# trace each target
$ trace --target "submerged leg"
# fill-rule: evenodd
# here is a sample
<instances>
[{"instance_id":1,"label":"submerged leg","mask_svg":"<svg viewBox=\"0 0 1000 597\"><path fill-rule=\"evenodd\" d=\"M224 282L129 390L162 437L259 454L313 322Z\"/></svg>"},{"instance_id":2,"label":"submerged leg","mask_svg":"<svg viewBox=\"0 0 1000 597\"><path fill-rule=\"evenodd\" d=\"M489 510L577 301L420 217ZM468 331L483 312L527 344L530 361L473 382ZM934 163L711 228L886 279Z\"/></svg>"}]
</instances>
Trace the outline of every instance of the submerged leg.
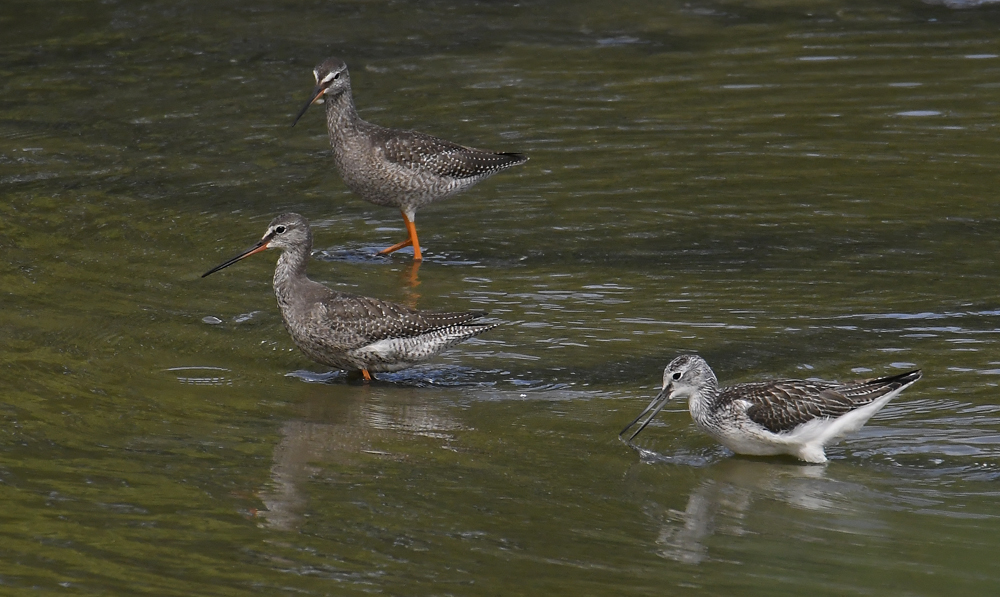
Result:
<instances>
[{"instance_id":1,"label":"submerged leg","mask_svg":"<svg viewBox=\"0 0 1000 597\"><path fill-rule=\"evenodd\" d=\"M378 255L385 255L389 254L398 250L412 245L412 240L408 239L404 241L399 243L398 243L380 251L379 251Z\"/></svg>"},{"instance_id":2,"label":"submerged leg","mask_svg":"<svg viewBox=\"0 0 1000 597\"><path fill-rule=\"evenodd\" d=\"M422 256L414 221L407 217L404 211L403 216L407 227L414 251L414 261L422 261Z\"/></svg>"},{"instance_id":3,"label":"submerged leg","mask_svg":"<svg viewBox=\"0 0 1000 597\"><path fill-rule=\"evenodd\" d=\"M408 239L385 249L379 252L380 255L386 255L408 246L413 246L414 250L414 260L418 261L422 260L422 256L419 244L415 225L412 218L408 217L406 212L402 210L401 211L408 233Z\"/></svg>"}]
</instances>

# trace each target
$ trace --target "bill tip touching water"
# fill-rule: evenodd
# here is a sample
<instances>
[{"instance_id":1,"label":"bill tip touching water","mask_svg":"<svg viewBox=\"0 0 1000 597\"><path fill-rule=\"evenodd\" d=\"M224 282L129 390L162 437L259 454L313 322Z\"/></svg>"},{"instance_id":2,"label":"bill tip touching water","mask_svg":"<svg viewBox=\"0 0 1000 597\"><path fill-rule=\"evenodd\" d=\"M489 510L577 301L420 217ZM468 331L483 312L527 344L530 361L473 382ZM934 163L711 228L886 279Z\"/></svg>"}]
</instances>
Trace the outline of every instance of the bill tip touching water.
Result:
<instances>
[{"instance_id":1,"label":"bill tip touching water","mask_svg":"<svg viewBox=\"0 0 1000 597\"><path fill-rule=\"evenodd\" d=\"M716 376L705 360L697 355L683 355L676 358L664 369L662 389L643 411L619 433L619 438L646 417L626 441L631 442L652 420L668 402L674 399L687 400L692 419L700 429L737 454L764 456L786 454L814 464L826 462L825 447L859 429L888 402L923 376L919 369L896 375L845 383L791 379L746 383L720 388Z\"/></svg>"},{"instance_id":2,"label":"bill tip touching water","mask_svg":"<svg viewBox=\"0 0 1000 597\"><path fill-rule=\"evenodd\" d=\"M206 272L203 278L264 250L275 248L282 250L275 269L273 287L286 330L303 353L316 362L350 372L359 372L370 382L372 373L402 370L427 360L452 346L498 326L501 322L480 322L488 314L483 311L451 312L433 312L421 311L387 301L333 290L307 278L306 269L312 246L312 234L308 221L300 214L286 213L273 218L262 238L251 248Z\"/></svg>"}]
</instances>

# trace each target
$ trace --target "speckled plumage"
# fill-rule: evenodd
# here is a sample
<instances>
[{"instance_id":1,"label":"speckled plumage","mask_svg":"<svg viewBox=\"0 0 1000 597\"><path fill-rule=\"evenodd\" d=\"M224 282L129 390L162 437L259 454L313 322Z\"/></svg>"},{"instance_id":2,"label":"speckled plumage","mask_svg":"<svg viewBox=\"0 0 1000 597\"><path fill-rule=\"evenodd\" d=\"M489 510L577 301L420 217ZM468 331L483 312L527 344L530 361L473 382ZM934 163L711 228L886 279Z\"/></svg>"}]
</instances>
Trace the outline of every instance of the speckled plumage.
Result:
<instances>
[{"instance_id":1,"label":"speckled plumage","mask_svg":"<svg viewBox=\"0 0 1000 597\"><path fill-rule=\"evenodd\" d=\"M325 365L349 371L379 372L394 371L410 367L429 358L453 345L496 327L499 323L475 323L487 313L481 311L448 313L418 311L395 303L333 290L307 278L306 267L312 245L312 236L308 221L297 213L279 215L271 221L265 234L255 247L207 272L206 276L257 252L270 248L282 249L273 278L274 290L286 329L297 346L310 358Z\"/></svg>"},{"instance_id":2,"label":"speckled plumage","mask_svg":"<svg viewBox=\"0 0 1000 597\"><path fill-rule=\"evenodd\" d=\"M399 208L407 222L411 237L391 250L414 243L415 258L419 259L419 247L413 222L416 210L430 203L458 193L500 171L525 162L529 158L519 153L493 152L463 146L419 132L381 127L361 119L354 106L347 64L336 58L329 58L316 67L314 73L317 83L310 100L299 114L299 118L312 102L325 95L328 131L336 166L346 185L365 200L378 205Z\"/></svg>"},{"instance_id":3,"label":"speckled plumage","mask_svg":"<svg viewBox=\"0 0 1000 597\"><path fill-rule=\"evenodd\" d=\"M880 409L903 390L921 378L922 372L916 370L893 376L845 383L798 380L780 380L738 384L720 389L714 373L705 361L698 355L683 355L673 360L664 370L662 390L639 416L623 430L622 435L647 413L651 413L629 439L633 439L672 398L687 399L691 415L697 426L736 453L756 455L790 454L808 462L826 462L825 446L860 428Z\"/></svg>"}]
</instances>

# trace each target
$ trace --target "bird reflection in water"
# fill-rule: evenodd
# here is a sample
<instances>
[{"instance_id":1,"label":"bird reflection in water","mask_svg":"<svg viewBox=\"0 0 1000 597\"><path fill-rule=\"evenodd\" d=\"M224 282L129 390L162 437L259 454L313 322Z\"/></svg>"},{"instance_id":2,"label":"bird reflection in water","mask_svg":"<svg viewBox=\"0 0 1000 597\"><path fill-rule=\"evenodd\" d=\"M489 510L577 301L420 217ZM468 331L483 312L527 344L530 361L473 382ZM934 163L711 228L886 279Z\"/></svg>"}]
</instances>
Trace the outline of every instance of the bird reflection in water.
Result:
<instances>
[{"instance_id":1,"label":"bird reflection in water","mask_svg":"<svg viewBox=\"0 0 1000 597\"><path fill-rule=\"evenodd\" d=\"M712 536L716 534L737 537L756 532L755 507L774 502L803 510L828 513L843 513L844 508L857 509L862 500L841 498L846 494L866 492L863 486L826 478L826 468L789 463L775 463L743 458L728 458L703 469L705 473L689 495L683 511L663 507L658 503L650 502L642 510L660 526L656 539L656 553L662 557L686 564L699 564L712 558L709 551ZM774 516L777 510L769 507L761 510L763 516Z\"/></svg>"},{"instance_id":2,"label":"bird reflection in water","mask_svg":"<svg viewBox=\"0 0 1000 597\"><path fill-rule=\"evenodd\" d=\"M440 439L450 439L452 432L460 428L460 424L443 409L417 400L413 388L396 389L386 391L368 386L354 387L332 400L330 394L330 386L323 384L309 384L313 389L309 390L302 405L302 418L285 422L280 429L281 439L274 450L269 483L258 495L266 508L256 514L267 527L283 530L295 530L301 523L304 516L311 508L308 485L321 475L329 475L331 468L343 467L360 469L370 465L372 459L402 459L407 455L380 449L382 445L395 445L395 439L401 435L434 437Z\"/></svg>"},{"instance_id":3,"label":"bird reflection in water","mask_svg":"<svg viewBox=\"0 0 1000 597\"><path fill-rule=\"evenodd\" d=\"M420 283L418 276L418 272L423 261L414 260L400 271L400 279L404 287L408 289L415 289ZM402 302L408 306L415 309L417 308L417 302L420 297L419 293L408 291L406 299Z\"/></svg>"}]
</instances>

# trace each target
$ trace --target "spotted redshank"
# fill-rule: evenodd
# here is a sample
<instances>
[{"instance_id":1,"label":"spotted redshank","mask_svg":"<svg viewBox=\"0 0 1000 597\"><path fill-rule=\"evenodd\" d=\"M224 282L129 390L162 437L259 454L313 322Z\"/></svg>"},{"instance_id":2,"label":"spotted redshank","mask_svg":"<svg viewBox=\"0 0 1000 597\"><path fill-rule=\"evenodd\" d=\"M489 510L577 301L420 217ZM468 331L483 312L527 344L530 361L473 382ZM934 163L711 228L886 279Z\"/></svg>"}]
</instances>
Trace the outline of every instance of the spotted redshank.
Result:
<instances>
[{"instance_id":1,"label":"spotted redshank","mask_svg":"<svg viewBox=\"0 0 1000 597\"><path fill-rule=\"evenodd\" d=\"M374 204L400 209L408 232L408 239L379 252L386 255L412 244L415 260L421 260L422 256L414 221L416 210L430 203L461 192L500 171L525 162L529 158L519 153L497 152L466 147L418 132L386 128L368 122L360 118L355 109L347 66L341 59L329 58L314 69L316 85L308 101L295 118L294 126L313 102L325 96L328 131L336 166L345 184L364 199Z\"/></svg>"},{"instance_id":2,"label":"spotted redshank","mask_svg":"<svg viewBox=\"0 0 1000 597\"><path fill-rule=\"evenodd\" d=\"M696 355L683 355L673 360L664 370L662 389L639 416L621 431L620 437L648 413L648 417L628 439L633 440L671 399L686 399L693 419L698 427L737 454L760 455L788 454L810 463L826 463L824 447L859 429L893 398L922 377L920 369L892 376L846 383L794 380L779 380L740 384L720 389L716 376L704 359Z\"/></svg>"},{"instance_id":3,"label":"spotted redshank","mask_svg":"<svg viewBox=\"0 0 1000 597\"><path fill-rule=\"evenodd\" d=\"M485 316L485 311L446 313L420 311L387 301L336 291L309 279L305 273L312 246L312 235L308 221L299 214L289 213L278 216L271 221L264 236L253 247L203 274L207 276L254 254L274 247L282 250L275 269L273 287L286 329L304 354L315 361L338 369L361 372L367 382L371 380L371 373L394 371L410 367L431 357L456 344L496 327L499 323L479 323L475 321Z\"/></svg>"}]
</instances>

